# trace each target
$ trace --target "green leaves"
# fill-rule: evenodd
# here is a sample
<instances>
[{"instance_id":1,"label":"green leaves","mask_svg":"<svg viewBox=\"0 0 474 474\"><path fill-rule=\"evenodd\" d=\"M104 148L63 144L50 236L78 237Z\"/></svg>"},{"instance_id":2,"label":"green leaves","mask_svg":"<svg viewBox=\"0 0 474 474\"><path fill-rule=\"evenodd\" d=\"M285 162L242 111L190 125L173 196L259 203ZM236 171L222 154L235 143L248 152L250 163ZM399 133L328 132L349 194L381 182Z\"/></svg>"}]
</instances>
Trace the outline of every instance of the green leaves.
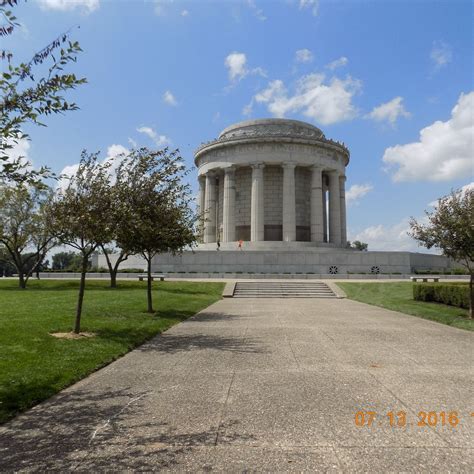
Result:
<instances>
[{"instance_id":1,"label":"green leaves","mask_svg":"<svg viewBox=\"0 0 474 474\"><path fill-rule=\"evenodd\" d=\"M77 55L82 51L77 41L69 41L69 32L62 34L34 55L28 63L12 64L13 54L5 51L0 51L0 58L9 60L8 72L3 72L0 77L0 179L10 181L34 183L43 178L52 176L46 167L39 170L31 170L28 163L21 160L10 161L8 151L21 140L28 137L22 131L22 127L28 122L40 126L45 126L41 117L78 109L76 103L67 101L61 93L67 92L87 82L85 78L77 78L74 73L61 73L71 63L76 62ZM0 12L7 24L0 26L0 36L8 35L13 32L13 27L17 25L15 17L9 9L17 4L16 0L0 0ZM33 73L34 68L52 59L47 76L36 79ZM59 50L59 56L57 60L53 54L54 50Z\"/></svg>"},{"instance_id":2,"label":"green leaves","mask_svg":"<svg viewBox=\"0 0 474 474\"><path fill-rule=\"evenodd\" d=\"M473 264L474 260L474 189L452 191L451 194L440 199L434 212L426 212L428 223L423 225L412 218L410 222L411 230L410 235L427 248L437 247L442 250L445 255L464 264L472 274L474 270Z\"/></svg>"}]
</instances>

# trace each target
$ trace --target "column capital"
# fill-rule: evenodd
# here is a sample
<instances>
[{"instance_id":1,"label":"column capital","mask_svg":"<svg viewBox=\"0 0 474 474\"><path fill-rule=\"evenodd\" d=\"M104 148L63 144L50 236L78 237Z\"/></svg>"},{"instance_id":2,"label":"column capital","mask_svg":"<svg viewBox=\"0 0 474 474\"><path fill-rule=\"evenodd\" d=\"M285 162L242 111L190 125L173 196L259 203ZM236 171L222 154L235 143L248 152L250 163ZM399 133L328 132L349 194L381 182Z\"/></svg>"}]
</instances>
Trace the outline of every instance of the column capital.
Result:
<instances>
[{"instance_id":1,"label":"column capital","mask_svg":"<svg viewBox=\"0 0 474 474\"><path fill-rule=\"evenodd\" d=\"M296 165L295 163L283 163L281 166L285 169L295 169Z\"/></svg>"},{"instance_id":2,"label":"column capital","mask_svg":"<svg viewBox=\"0 0 474 474\"><path fill-rule=\"evenodd\" d=\"M250 165L252 169L262 169L266 166L265 165L263 162L260 162L256 163L251 163Z\"/></svg>"},{"instance_id":3,"label":"column capital","mask_svg":"<svg viewBox=\"0 0 474 474\"><path fill-rule=\"evenodd\" d=\"M224 170L225 175L231 175L235 174L236 169L235 166L231 165L232 166L225 167Z\"/></svg>"}]
</instances>

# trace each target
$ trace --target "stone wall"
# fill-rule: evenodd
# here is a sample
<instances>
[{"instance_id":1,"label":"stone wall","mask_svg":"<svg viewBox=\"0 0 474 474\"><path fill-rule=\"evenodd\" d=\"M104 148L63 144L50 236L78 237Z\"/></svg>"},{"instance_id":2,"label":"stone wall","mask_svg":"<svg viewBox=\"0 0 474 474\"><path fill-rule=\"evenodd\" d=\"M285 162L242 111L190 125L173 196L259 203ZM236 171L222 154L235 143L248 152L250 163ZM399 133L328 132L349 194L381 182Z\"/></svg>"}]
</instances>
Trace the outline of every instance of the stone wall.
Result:
<instances>
[{"instance_id":1,"label":"stone wall","mask_svg":"<svg viewBox=\"0 0 474 474\"><path fill-rule=\"evenodd\" d=\"M245 241L250 241L250 229L251 207L251 167L247 168L240 168L236 170L235 175L236 194L235 211L236 239L237 240L241 239Z\"/></svg>"},{"instance_id":2,"label":"stone wall","mask_svg":"<svg viewBox=\"0 0 474 474\"><path fill-rule=\"evenodd\" d=\"M295 174L296 200L296 241L310 241L310 207L311 185L311 171L305 168L297 167Z\"/></svg>"},{"instance_id":3,"label":"stone wall","mask_svg":"<svg viewBox=\"0 0 474 474\"><path fill-rule=\"evenodd\" d=\"M409 274L416 270L428 269L440 272L458 267L446 257L435 255L405 252L365 252L337 249L314 249L290 251L245 251L245 244L243 251L187 251L180 255L163 254L153 259L152 268L153 272L196 273L240 273L288 274L329 274L333 272L340 275L359 273L374 274ZM145 268L145 261L138 257L132 257L122 264L120 268ZM106 263L103 254L94 257L93 265L106 268Z\"/></svg>"},{"instance_id":4,"label":"stone wall","mask_svg":"<svg viewBox=\"0 0 474 474\"><path fill-rule=\"evenodd\" d=\"M282 210L283 204L282 200L283 186L283 169L279 166L266 166L264 170L264 237L265 241L282 241Z\"/></svg>"}]
</instances>

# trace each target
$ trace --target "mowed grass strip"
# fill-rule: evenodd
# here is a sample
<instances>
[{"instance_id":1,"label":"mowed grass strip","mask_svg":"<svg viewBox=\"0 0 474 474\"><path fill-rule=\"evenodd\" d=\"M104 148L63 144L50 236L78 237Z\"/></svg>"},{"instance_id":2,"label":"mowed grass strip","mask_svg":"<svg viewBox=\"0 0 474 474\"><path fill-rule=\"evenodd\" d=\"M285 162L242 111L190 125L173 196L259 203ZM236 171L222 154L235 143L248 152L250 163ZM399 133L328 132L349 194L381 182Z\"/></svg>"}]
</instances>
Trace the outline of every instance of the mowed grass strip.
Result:
<instances>
[{"instance_id":1,"label":"mowed grass strip","mask_svg":"<svg viewBox=\"0 0 474 474\"><path fill-rule=\"evenodd\" d=\"M372 282L365 283L353 282L338 282L337 284L344 290L348 298L365 303L377 306L434 321L462 329L470 330L474 330L474 321L467 319L468 311L464 309L437 303L417 301L413 299L413 283L409 282L392 282L388 283Z\"/></svg>"},{"instance_id":2,"label":"mowed grass strip","mask_svg":"<svg viewBox=\"0 0 474 474\"><path fill-rule=\"evenodd\" d=\"M155 315L146 313L146 282L119 281L119 289L109 289L107 281L88 281L84 301L81 331L97 333L97 337L69 340L52 337L50 333L72 331L78 290L78 280L31 281L26 290L19 290L15 280L0 280L0 423L54 394L97 369L111 362L157 334L182 321L221 298L223 283L191 282L153 282L153 292Z\"/></svg>"}]
</instances>

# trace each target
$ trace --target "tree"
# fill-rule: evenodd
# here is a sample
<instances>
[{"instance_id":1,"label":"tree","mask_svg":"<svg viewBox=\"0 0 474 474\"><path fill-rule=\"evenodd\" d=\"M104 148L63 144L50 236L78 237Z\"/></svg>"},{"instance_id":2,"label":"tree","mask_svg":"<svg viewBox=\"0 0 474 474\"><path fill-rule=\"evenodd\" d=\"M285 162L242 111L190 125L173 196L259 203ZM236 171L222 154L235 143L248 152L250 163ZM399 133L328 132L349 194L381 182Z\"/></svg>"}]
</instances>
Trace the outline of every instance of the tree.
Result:
<instances>
[{"instance_id":1,"label":"tree","mask_svg":"<svg viewBox=\"0 0 474 474\"><path fill-rule=\"evenodd\" d=\"M69 178L67 183L63 189L59 189L51 206L52 227L55 234L61 242L76 249L81 254L81 275L74 329L74 333L80 333L81 316L85 289L85 281L90 257L96 250L100 243L109 241L110 232L108 220L104 218L110 210L111 197L108 192L110 186L109 182L108 163L102 164L98 162L98 153L89 154L84 150L81 155L79 167L75 174Z\"/></svg>"},{"instance_id":2,"label":"tree","mask_svg":"<svg viewBox=\"0 0 474 474\"><path fill-rule=\"evenodd\" d=\"M129 255L127 252L111 244L107 245L105 244L101 244L100 247L105 257L110 276L110 288L117 288L117 275L119 268L120 264L128 259ZM119 221L115 220L114 219L113 223L115 224ZM115 256L114 260L112 260L111 255Z\"/></svg>"},{"instance_id":3,"label":"tree","mask_svg":"<svg viewBox=\"0 0 474 474\"><path fill-rule=\"evenodd\" d=\"M422 224L411 218L410 223L411 231L409 235L418 241L422 245L429 249L433 247L441 249L442 253L465 266L470 275L470 306L469 317L473 319L474 295L473 286L474 270L474 189L452 191L450 195L440 198L434 212L425 211L428 223Z\"/></svg>"},{"instance_id":4,"label":"tree","mask_svg":"<svg viewBox=\"0 0 474 474\"><path fill-rule=\"evenodd\" d=\"M68 251L70 252L58 252L52 256L52 270L72 270L80 268L81 260L81 256L76 252Z\"/></svg>"},{"instance_id":5,"label":"tree","mask_svg":"<svg viewBox=\"0 0 474 474\"><path fill-rule=\"evenodd\" d=\"M11 261L11 260L7 253L6 253L4 249L0 248L0 277L7 277L12 276L15 272L15 268Z\"/></svg>"},{"instance_id":6,"label":"tree","mask_svg":"<svg viewBox=\"0 0 474 474\"><path fill-rule=\"evenodd\" d=\"M0 188L0 242L18 274L20 288L25 288L31 275L44 260L47 253L55 244L54 236L51 231L49 223L49 203L51 192L31 186L17 184L9 186L5 185Z\"/></svg>"},{"instance_id":7,"label":"tree","mask_svg":"<svg viewBox=\"0 0 474 474\"><path fill-rule=\"evenodd\" d=\"M368 244L366 243L361 242L357 240L355 241L353 241L351 245L349 241L349 243L351 248L361 251L367 251L368 247Z\"/></svg>"},{"instance_id":8,"label":"tree","mask_svg":"<svg viewBox=\"0 0 474 474\"><path fill-rule=\"evenodd\" d=\"M21 158L10 160L9 152L20 140L29 138L23 130L23 126L28 123L44 126L41 121L46 115L62 113L79 108L76 104L66 101L62 94L86 82L85 78L79 79L72 73L65 73L64 69L76 60L78 53L82 51L78 42L69 41L69 33L64 33L34 55L29 62L13 65L13 53L0 49L0 60L6 61L8 65L0 75L0 179L22 183L38 183L41 179L49 174L49 170L44 167L39 170L30 169L30 164ZM0 0L0 16L3 22L0 26L0 37L5 37L11 35L19 24L12 10L17 4L17 0ZM37 78L42 73L37 69L46 62L50 62L47 74L43 77Z\"/></svg>"},{"instance_id":9,"label":"tree","mask_svg":"<svg viewBox=\"0 0 474 474\"><path fill-rule=\"evenodd\" d=\"M151 266L153 258L163 252L179 253L184 247L193 245L197 239L194 230L196 217L191 209L192 194L189 185L182 182L187 173L178 150L170 151L166 149L153 151L147 148L133 149L128 156L124 157L117 170L114 198L121 205L118 214L120 220L115 229L115 238L118 246L127 254L140 254L147 261L147 312L153 313Z\"/></svg>"}]
</instances>

